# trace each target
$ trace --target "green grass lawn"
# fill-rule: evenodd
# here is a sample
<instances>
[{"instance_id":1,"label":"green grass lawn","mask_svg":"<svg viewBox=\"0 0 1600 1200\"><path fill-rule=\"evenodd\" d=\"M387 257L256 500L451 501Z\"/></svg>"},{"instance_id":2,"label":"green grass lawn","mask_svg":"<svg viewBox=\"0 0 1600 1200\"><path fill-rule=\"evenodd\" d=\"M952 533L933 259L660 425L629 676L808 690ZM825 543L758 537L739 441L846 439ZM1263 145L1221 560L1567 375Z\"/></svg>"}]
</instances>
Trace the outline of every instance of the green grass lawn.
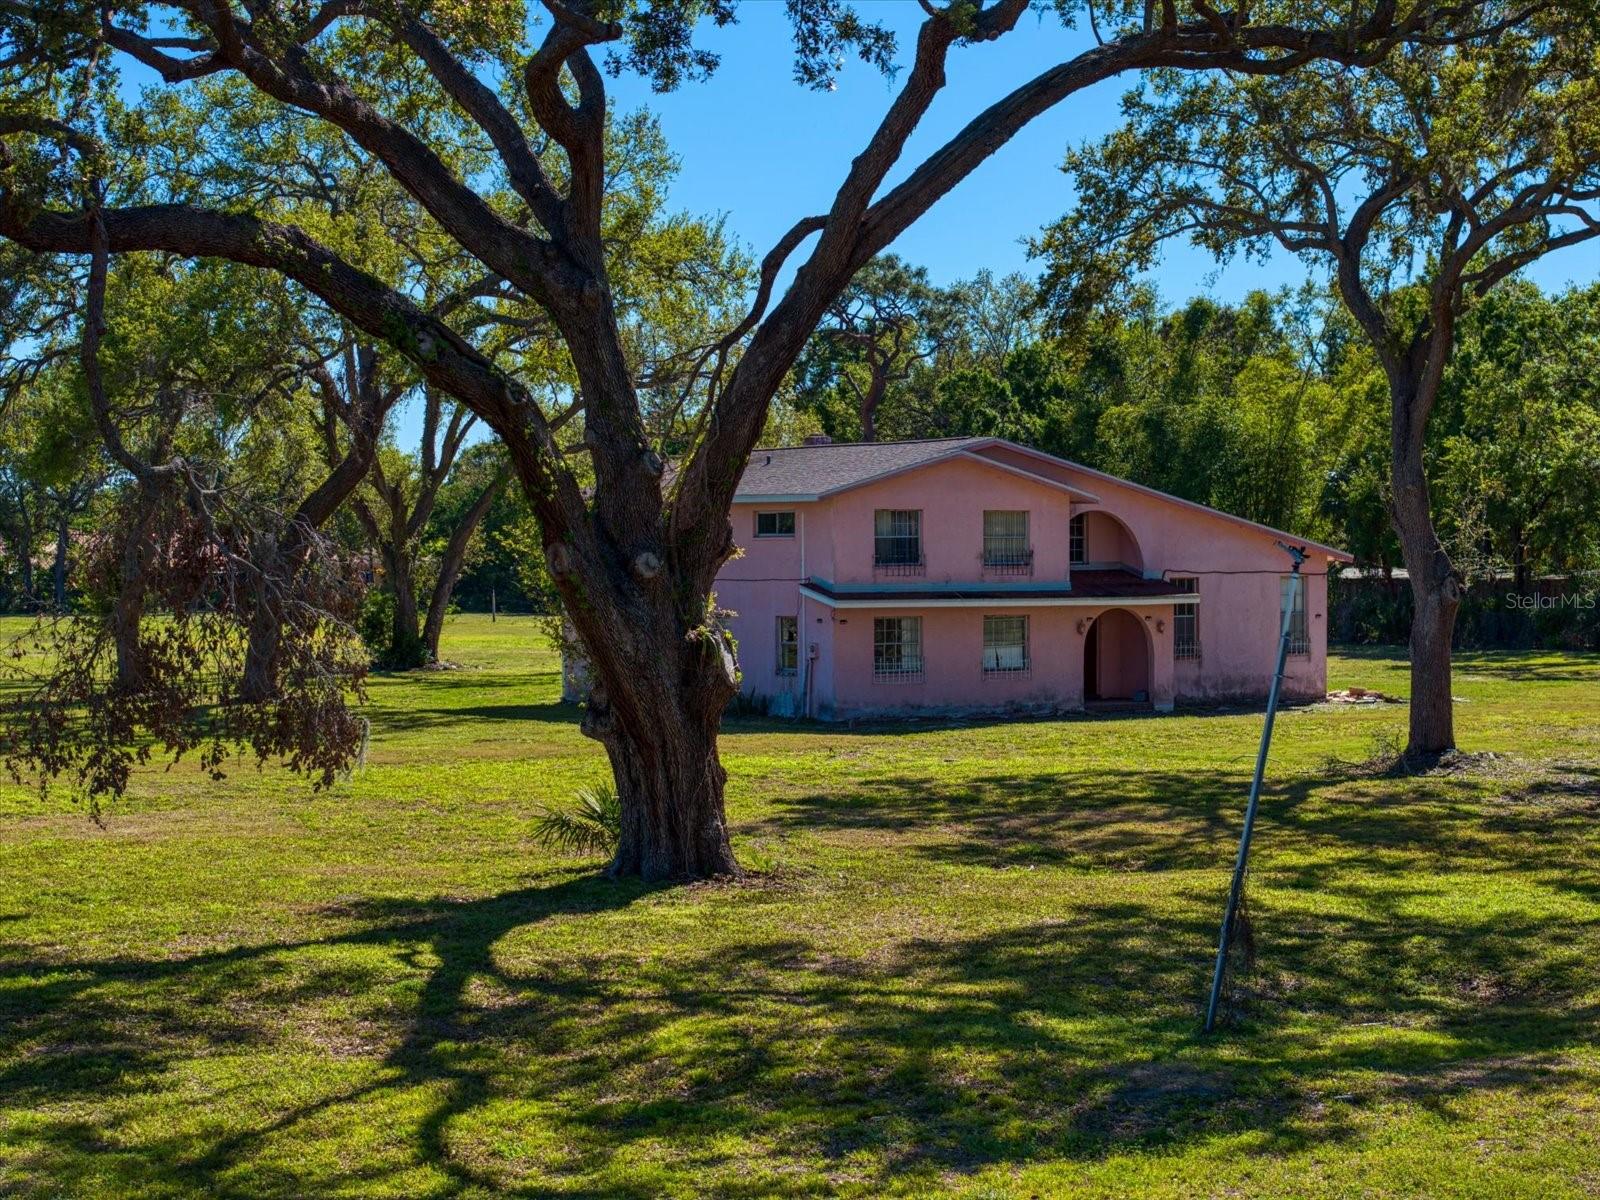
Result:
<instances>
[{"instance_id":1,"label":"green grass lawn","mask_svg":"<svg viewBox=\"0 0 1600 1200\"><path fill-rule=\"evenodd\" d=\"M463 669L376 679L368 766L327 794L284 772L241 767L215 785L191 765L147 770L97 826L67 797L0 791L0 1194L33 1197L597 1196L1597 1196L1600 1186L1600 658L1553 655L1461 655L1456 684L1462 745L1498 756L1473 768L1406 780L1359 766L1404 730L1404 708L1303 708L1282 716L1254 859L1250 908L1259 951L1226 1036L1201 1038L1198 1023L1261 717L1259 713L847 729L734 719L723 739L736 851L763 872L742 884L660 889L598 881L594 862L543 853L530 840L537 807L606 777L604 756L559 703L556 664L525 621L458 617L445 648ZM1392 653L1337 657L1329 684L1406 691L1405 664Z\"/></svg>"}]
</instances>

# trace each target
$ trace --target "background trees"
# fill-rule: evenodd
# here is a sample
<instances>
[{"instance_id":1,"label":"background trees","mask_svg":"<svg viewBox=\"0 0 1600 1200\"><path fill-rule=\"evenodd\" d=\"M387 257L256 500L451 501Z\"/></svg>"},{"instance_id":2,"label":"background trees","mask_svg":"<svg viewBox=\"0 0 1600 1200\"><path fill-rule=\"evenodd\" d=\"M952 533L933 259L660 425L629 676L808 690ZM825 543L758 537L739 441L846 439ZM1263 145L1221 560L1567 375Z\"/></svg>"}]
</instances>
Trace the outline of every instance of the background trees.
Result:
<instances>
[{"instance_id":1,"label":"background trees","mask_svg":"<svg viewBox=\"0 0 1600 1200\"><path fill-rule=\"evenodd\" d=\"M1147 265L1162 240L1185 235L1222 257L1278 245L1323 266L1382 370L1389 389L1391 434L1388 501L1414 597L1410 751L1433 754L1454 744L1450 687L1450 646L1462 583L1435 525L1426 468L1427 433L1464 311L1505 279L1541 256L1600 235L1600 134L1594 119L1600 99L1593 71L1593 14L1584 6L1549 6L1496 38L1462 44L1411 44L1363 73L1319 65L1281 77L1187 77L1160 71L1125 103L1128 127L1067 160L1080 188L1080 206L1045 239L1058 278L1053 292L1068 306L1124 276L1129 265Z\"/></svg>"}]
</instances>

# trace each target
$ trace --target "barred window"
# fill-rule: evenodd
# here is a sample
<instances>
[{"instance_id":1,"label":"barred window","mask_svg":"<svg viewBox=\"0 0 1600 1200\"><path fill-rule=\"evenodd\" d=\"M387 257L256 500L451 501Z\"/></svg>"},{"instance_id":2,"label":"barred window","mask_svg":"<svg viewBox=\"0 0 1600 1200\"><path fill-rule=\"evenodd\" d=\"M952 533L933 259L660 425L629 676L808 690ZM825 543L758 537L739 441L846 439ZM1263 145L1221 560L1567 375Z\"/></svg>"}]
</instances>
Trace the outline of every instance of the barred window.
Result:
<instances>
[{"instance_id":1,"label":"barred window","mask_svg":"<svg viewBox=\"0 0 1600 1200\"><path fill-rule=\"evenodd\" d=\"M1302 576L1295 590L1295 603L1290 617L1288 650L1290 654L1299 655L1310 654L1310 645L1306 614L1305 580ZM1287 601L1293 578L1292 576L1282 576L1280 580L1280 616Z\"/></svg>"},{"instance_id":2,"label":"barred window","mask_svg":"<svg viewBox=\"0 0 1600 1200\"><path fill-rule=\"evenodd\" d=\"M990 571L1025 573L1031 569L1032 557L1029 536L1027 511L990 510L984 512L983 566Z\"/></svg>"},{"instance_id":3,"label":"barred window","mask_svg":"<svg viewBox=\"0 0 1600 1200\"><path fill-rule=\"evenodd\" d=\"M922 619L918 617L894 617L874 619L874 676L876 680L891 682L921 680L923 676Z\"/></svg>"},{"instance_id":4,"label":"barred window","mask_svg":"<svg viewBox=\"0 0 1600 1200\"><path fill-rule=\"evenodd\" d=\"M795 536L796 522L796 514L792 511L778 511L774 512L757 512L755 534L759 538L776 537L787 538Z\"/></svg>"},{"instance_id":5,"label":"barred window","mask_svg":"<svg viewBox=\"0 0 1600 1200\"><path fill-rule=\"evenodd\" d=\"M1198 623L1198 604L1193 602L1174 603L1174 654L1177 659L1197 659L1201 657ZM1198 593L1198 580L1194 577L1173 577L1170 582L1186 593Z\"/></svg>"},{"instance_id":6,"label":"barred window","mask_svg":"<svg viewBox=\"0 0 1600 1200\"><path fill-rule=\"evenodd\" d=\"M1083 513L1071 517L1069 524L1069 563L1074 564L1083 564L1086 559L1085 517Z\"/></svg>"},{"instance_id":7,"label":"barred window","mask_svg":"<svg viewBox=\"0 0 1600 1200\"><path fill-rule=\"evenodd\" d=\"M920 533L921 510L875 510L875 525L874 565L881 567L910 567L922 564L922 549Z\"/></svg>"},{"instance_id":8,"label":"barred window","mask_svg":"<svg viewBox=\"0 0 1600 1200\"><path fill-rule=\"evenodd\" d=\"M983 673L987 676L1023 673L1029 670L1028 618L1024 616L984 616L983 621Z\"/></svg>"},{"instance_id":9,"label":"barred window","mask_svg":"<svg viewBox=\"0 0 1600 1200\"><path fill-rule=\"evenodd\" d=\"M793 675L797 672L798 652L798 641L797 618L793 616L777 616L776 621L776 670L779 675Z\"/></svg>"}]
</instances>

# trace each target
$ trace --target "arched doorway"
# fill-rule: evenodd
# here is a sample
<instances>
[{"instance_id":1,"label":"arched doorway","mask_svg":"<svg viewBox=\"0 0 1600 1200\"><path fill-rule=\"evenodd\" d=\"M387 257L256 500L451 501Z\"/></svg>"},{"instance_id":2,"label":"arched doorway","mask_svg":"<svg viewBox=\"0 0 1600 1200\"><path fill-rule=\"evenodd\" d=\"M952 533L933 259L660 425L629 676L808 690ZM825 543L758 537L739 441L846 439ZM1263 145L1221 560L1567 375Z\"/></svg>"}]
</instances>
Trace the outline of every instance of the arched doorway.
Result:
<instances>
[{"instance_id":1,"label":"arched doorway","mask_svg":"<svg viewBox=\"0 0 1600 1200\"><path fill-rule=\"evenodd\" d=\"M1126 609L1111 609L1101 614L1092 622L1085 636L1084 681L1085 702L1109 701L1127 703L1148 702L1151 698L1151 661L1148 636L1140 620Z\"/></svg>"}]
</instances>

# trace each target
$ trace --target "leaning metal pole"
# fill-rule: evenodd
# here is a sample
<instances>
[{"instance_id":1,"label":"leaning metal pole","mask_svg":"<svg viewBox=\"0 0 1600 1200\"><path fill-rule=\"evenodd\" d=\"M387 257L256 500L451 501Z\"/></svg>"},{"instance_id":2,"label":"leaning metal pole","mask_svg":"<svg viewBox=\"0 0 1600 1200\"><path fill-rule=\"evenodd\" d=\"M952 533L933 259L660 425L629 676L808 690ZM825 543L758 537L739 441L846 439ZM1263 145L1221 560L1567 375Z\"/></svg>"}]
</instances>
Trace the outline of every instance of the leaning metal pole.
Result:
<instances>
[{"instance_id":1,"label":"leaning metal pole","mask_svg":"<svg viewBox=\"0 0 1600 1200\"><path fill-rule=\"evenodd\" d=\"M1252 836L1287 658L1292 618L1301 581L1301 568L1306 556L1304 547L1292 547L1278 542L1292 559L1292 570L1283 608L1275 672L1269 693L1265 720L1257 756L1252 784L1221 931L1204 1026L1205 1034L1213 1031L1222 989L1228 952L1245 879Z\"/></svg>"}]
</instances>

